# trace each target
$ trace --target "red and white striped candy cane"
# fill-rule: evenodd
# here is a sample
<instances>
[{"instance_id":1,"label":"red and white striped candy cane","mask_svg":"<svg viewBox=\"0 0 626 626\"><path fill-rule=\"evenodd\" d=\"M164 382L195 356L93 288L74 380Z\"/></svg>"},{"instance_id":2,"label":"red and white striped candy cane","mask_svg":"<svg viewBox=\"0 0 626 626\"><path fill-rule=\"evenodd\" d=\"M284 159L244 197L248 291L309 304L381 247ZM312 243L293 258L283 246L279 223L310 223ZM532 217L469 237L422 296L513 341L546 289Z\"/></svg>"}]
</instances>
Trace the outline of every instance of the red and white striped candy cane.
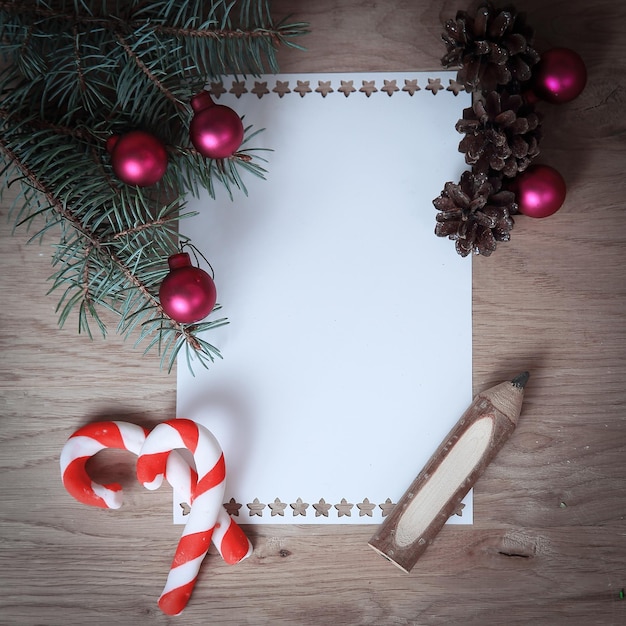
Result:
<instances>
[{"instance_id":1,"label":"red and white striped candy cane","mask_svg":"<svg viewBox=\"0 0 626 626\"><path fill-rule=\"evenodd\" d=\"M60 461L62 480L67 491L80 502L92 506L115 509L119 508L122 503L122 487L117 482L104 485L92 481L86 470L86 464L89 459L101 450L109 448L127 450L137 455L146 439L147 431L138 425L117 421L106 421L89 424L79 429L69 438L61 452Z\"/></svg>"},{"instance_id":2,"label":"red and white striped candy cane","mask_svg":"<svg viewBox=\"0 0 626 626\"><path fill-rule=\"evenodd\" d=\"M225 485L225 463L221 447L211 432L200 424L187 419L174 419L159 424L147 436L137 462L137 475L140 482L148 489L156 489L161 485L167 469L167 460L173 450L183 448L190 450L194 458L198 478L191 500L191 512L176 550L165 586L158 603L162 611L169 615L177 615L184 609L191 595L202 562L208 551L219 513L222 508Z\"/></svg>"},{"instance_id":3,"label":"red and white striped candy cane","mask_svg":"<svg viewBox=\"0 0 626 626\"><path fill-rule=\"evenodd\" d=\"M225 562L229 564L237 564L252 554L253 546L241 528L231 517L222 506L220 510L212 537L212 541ZM182 497L189 502L197 481L197 474L177 451L173 451L169 456L167 461L165 478Z\"/></svg>"},{"instance_id":4,"label":"red and white striped candy cane","mask_svg":"<svg viewBox=\"0 0 626 626\"><path fill-rule=\"evenodd\" d=\"M90 458L103 449L123 449L138 455L149 431L135 424L119 421L106 421L88 424L71 435L61 452L60 461L62 480L67 491L80 502L92 506L115 509L122 505L122 487L116 483L102 485L91 480L86 470L86 464ZM222 507L218 519L219 526L213 534L213 541L224 560L230 564L235 564L252 554L252 545L241 529ZM168 458L166 474L166 478L177 493L189 501L197 482L197 474L175 450Z\"/></svg>"}]
</instances>

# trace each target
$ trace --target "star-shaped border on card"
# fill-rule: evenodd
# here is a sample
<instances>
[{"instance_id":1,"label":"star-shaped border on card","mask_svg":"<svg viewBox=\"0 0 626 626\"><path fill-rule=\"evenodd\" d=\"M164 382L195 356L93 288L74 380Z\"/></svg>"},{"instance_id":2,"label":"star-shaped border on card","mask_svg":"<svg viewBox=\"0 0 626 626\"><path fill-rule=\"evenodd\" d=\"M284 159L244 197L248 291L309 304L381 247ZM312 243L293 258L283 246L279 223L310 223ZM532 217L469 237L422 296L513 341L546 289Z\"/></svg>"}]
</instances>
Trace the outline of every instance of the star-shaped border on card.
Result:
<instances>
[{"instance_id":1,"label":"star-shaped border on card","mask_svg":"<svg viewBox=\"0 0 626 626\"><path fill-rule=\"evenodd\" d=\"M379 506L382 512L382 516L385 517L390 514L396 504L391 501L391 499L387 498L384 503L379 504Z\"/></svg>"},{"instance_id":2,"label":"star-shaped border on card","mask_svg":"<svg viewBox=\"0 0 626 626\"><path fill-rule=\"evenodd\" d=\"M375 80L368 81L362 80L362 87L358 91L365 93L368 98L370 97L372 93L377 92L378 90L375 85Z\"/></svg>"},{"instance_id":3,"label":"star-shaped border on card","mask_svg":"<svg viewBox=\"0 0 626 626\"><path fill-rule=\"evenodd\" d=\"M441 78L436 78L434 79L428 78L428 84L426 87L427 90L429 90L435 95L437 94L439 90L444 89L443 85L441 83Z\"/></svg>"},{"instance_id":4,"label":"star-shaped border on card","mask_svg":"<svg viewBox=\"0 0 626 626\"><path fill-rule=\"evenodd\" d=\"M239 516L239 512L243 504L238 503L234 498L230 498L229 502L223 504L224 507L227 513L232 516Z\"/></svg>"},{"instance_id":5,"label":"star-shaped border on card","mask_svg":"<svg viewBox=\"0 0 626 626\"><path fill-rule=\"evenodd\" d=\"M408 92L410 96L413 96L416 92L421 90L418 84L418 79L405 79L404 82L405 83L402 91Z\"/></svg>"},{"instance_id":6,"label":"star-shaped border on card","mask_svg":"<svg viewBox=\"0 0 626 626\"><path fill-rule=\"evenodd\" d=\"M210 83L210 90L211 95L218 99L222 94L226 93L226 90L221 82L213 83L214 82Z\"/></svg>"},{"instance_id":7,"label":"star-shaped border on card","mask_svg":"<svg viewBox=\"0 0 626 626\"><path fill-rule=\"evenodd\" d=\"M278 94L281 99L285 94L292 92L289 88L289 81L281 81L277 80L275 86L272 91Z\"/></svg>"},{"instance_id":8,"label":"star-shaped border on card","mask_svg":"<svg viewBox=\"0 0 626 626\"><path fill-rule=\"evenodd\" d=\"M298 93L303 98L307 93L311 93L313 91L310 87L310 81L305 81L297 80L297 86L292 90Z\"/></svg>"},{"instance_id":9,"label":"star-shaped border on card","mask_svg":"<svg viewBox=\"0 0 626 626\"><path fill-rule=\"evenodd\" d=\"M342 80L341 81L341 87L337 90L342 93L343 93L345 97L348 97L351 93L356 92L356 90L353 85L353 80L346 81Z\"/></svg>"},{"instance_id":10,"label":"star-shaped border on card","mask_svg":"<svg viewBox=\"0 0 626 626\"><path fill-rule=\"evenodd\" d=\"M267 81L255 81L254 86L250 92L254 94L260 99L265 95L270 93L267 87Z\"/></svg>"},{"instance_id":11,"label":"star-shaped border on card","mask_svg":"<svg viewBox=\"0 0 626 626\"><path fill-rule=\"evenodd\" d=\"M306 510L309 506L309 504L302 501L302 500L299 496L295 503L291 503L290 506L293 510L293 516L297 516L299 515L306 516Z\"/></svg>"},{"instance_id":12,"label":"star-shaped border on card","mask_svg":"<svg viewBox=\"0 0 626 626\"><path fill-rule=\"evenodd\" d=\"M451 91L454 95L455 96L457 96L460 92L465 91L465 87L464 84L453 79L449 79L449 86L447 87L447 91Z\"/></svg>"},{"instance_id":13,"label":"star-shaped border on card","mask_svg":"<svg viewBox=\"0 0 626 626\"><path fill-rule=\"evenodd\" d=\"M249 517L256 516L263 517L263 510L266 506L265 504L261 503L258 498L255 498L253 502L246 505L249 509Z\"/></svg>"},{"instance_id":14,"label":"star-shaped border on card","mask_svg":"<svg viewBox=\"0 0 626 626\"><path fill-rule=\"evenodd\" d=\"M240 98L244 93L249 93L245 85L245 81L233 81L232 86L228 93L235 94L236 98Z\"/></svg>"},{"instance_id":15,"label":"star-shaped border on card","mask_svg":"<svg viewBox=\"0 0 626 626\"><path fill-rule=\"evenodd\" d=\"M328 503L322 497L318 503L312 505L315 510L315 516L317 517L321 516L328 517L329 515L329 511L332 505Z\"/></svg>"},{"instance_id":16,"label":"star-shaped border on card","mask_svg":"<svg viewBox=\"0 0 626 626\"><path fill-rule=\"evenodd\" d=\"M327 81L318 81L318 86L315 90L315 92L320 93L324 98L330 93L334 92L331 86L331 80Z\"/></svg>"},{"instance_id":17,"label":"star-shaped border on card","mask_svg":"<svg viewBox=\"0 0 626 626\"><path fill-rule=\"evenodd\" d=\"M384 86L380 89L384 92L388 94L387 95L391 97L395 92L399 91L399 87L398 89L397 84L396 78L391 80L384 80Z\"/></svg>"},{"instance_id":18,"label":"star-shaped border on card","mask_svg":"<svg viewBox=\"0 0 626 626\"><path fill-rule=\"evenodd\" d=\"M361 502L356 505L359 510L359 517L366 516L373 517L373 511L376 505L370 502L368 498L366 498Z\"/></svg>"},{"instance_id":19,"label":"star-shaped border on card","mask_svg":"<svg viewBox=\"0 0 626 626\"><path fill-rule=\"evenodd\" d=\"M338 517L347 516L351 516L351 509L355 506L351 503L348 503L346 499L343 497L340 503L334 505L338 512Z\"/></svg>"},{"instance_id":20,"label":"star-shaped border on card","mask_svg":"<svg viewBox=\"0 0 626 626\"><path fill-rule=\"evenodd\" d=\"M276 498L273 503L269 503L268 505L271 510L271 516L279 515L280 516L284 516L284 512L287 505L286 503L281 502L279 498Z\"/></svg>"}]
</instances>

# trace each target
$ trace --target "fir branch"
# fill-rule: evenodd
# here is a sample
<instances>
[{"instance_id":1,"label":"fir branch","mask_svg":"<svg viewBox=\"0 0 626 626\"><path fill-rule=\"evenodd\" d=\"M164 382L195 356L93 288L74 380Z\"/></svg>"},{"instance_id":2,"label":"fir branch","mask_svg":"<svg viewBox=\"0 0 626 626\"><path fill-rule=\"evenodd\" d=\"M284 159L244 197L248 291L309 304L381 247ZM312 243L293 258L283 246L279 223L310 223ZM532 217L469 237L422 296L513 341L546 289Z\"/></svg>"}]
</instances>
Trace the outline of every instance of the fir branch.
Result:
<instances>
[{"instance_id":1,"label":"fir branch","mask_svg":"<svg viewBox=\"0 0 626 626\"><path fill-rule=\"evenodd\" d=\"M178 225L188 192L196 196L205 188L215 198L215 184L222 184L231 196L235 187L246 193L242 170L262 177L265 171L244 144L254 134L246 127L244 143L231 158L219 160L204 159L189 143L190 97L214 78L278 71L275 52L279 45L298 47L292 39L307 32L303 23L274 23L266 0L118 0L109 2L80 0L0 0L0 50L6 61L0 72L0 175L22 187L11 208L16 227L42 217L45 221L31 241L59 228L61 240L54 246L52 288L61 294L57 308L61 325L77 306L79 329L90 333L89 320L96 320L103 334L107 332L98 312L103 307L119 315L118 333L138 332L137 343L147 342L146 352L156 346L169 370L182 348L205 366L221 354L200 335L227 323L225 318L187 325L168 318L155 295L167 271L165 260L179 248ZM135 129L149 131L166 146L169 165L161 181L146 190L118 181L105 146L108 138Z\"/></svg>"},{"instance_id":2,"label":"fir branch","mask_svg":"<svg viewBox=\"0 0 626 626\"><path fill-rule=\"evenodd\" d=\"M120 269L127 281L139 291L150 306L156 310L161 317L168 320L193 348L199 344L188 327L173 320L166 314L159 301L115 253L110 246L106 245L77 218L72 211L65 206L47 187L18 157L0 136L0 148L34 188L44 195L53 210L75 229L88 243L85 249L85 255L89 256L92 248L104 253ZM84 289L88 288L89 280L87 280ZM90 298L85 298L86 303L90 304Z\"/></svg>"},{"instance_id":3,"label":"fir branch","mask_svg":"<svg viewBox=\"0 0 626 626\"><path fill-rule=\"evenodd\" d=\"M147 66L144 62L132 49L122 35L119 30L115 30L115 35L118 41L129 57L137 66L140 70L159 91L169 100L173 103L176 108L187 113L189 109L169 91Z\"/></svg>"},{"instance_id":4,"label":"fir branch","mask_svg":"<svg viewBox=\"0 0 626 626\"><path fill-rule=\"evenodd\" d=\"M149 21L130 16L110 14L102 15L85 14L74 12L59 11L39 5L27 5L21 0L0 1L0 10L13 17L18 17L27 15L39 21L46 20L69 23L75 32L79 25L89 28L102 27L115 31L123 24L128 30L133 31L146 27L160 34L178 37L222 40L223 39L242 39L265 38L277 45L285 42L286 38L296 37L308 33L307 25L301 22L275 27L271 24L264 26L247 29L244 25L228 27L224 26L216 27L217 19L209 20L209 24L203 27L173 26L165 23L166 17L152 14ZM224 19L225 24L229 21ZM242 14L246 13L243 9Z\"/></svg>"},{"instance_id":5,"label":"fir branch","mask_svg":"<svg viewBox=\"0 0 626 626\"><path fill-rule=\"evenodd\" d=\"M167 224L170 223L176 224L178 221L178 217L170 217L168 218L160 218L148 221L121 231L114 234L112 238L113 241L138 234L148 230L158 228Z\"/></svg>"}]
</instances>

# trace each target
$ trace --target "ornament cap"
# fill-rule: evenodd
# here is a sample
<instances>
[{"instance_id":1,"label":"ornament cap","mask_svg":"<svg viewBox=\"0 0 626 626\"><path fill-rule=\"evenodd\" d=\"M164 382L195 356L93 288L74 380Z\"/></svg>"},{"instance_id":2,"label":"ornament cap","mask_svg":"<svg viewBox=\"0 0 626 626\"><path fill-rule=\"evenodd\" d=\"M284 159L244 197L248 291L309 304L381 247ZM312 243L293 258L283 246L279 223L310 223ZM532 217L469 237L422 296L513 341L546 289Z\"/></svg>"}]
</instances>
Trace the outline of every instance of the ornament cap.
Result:
<instances>
[{"instance_id":1,"label":"ornament cap","mask_svg":"<svg viewBox=\"0 0 626 626\"><path fill-rule=\"evenodd\" d=\"M105 147L106 151L110 154L112 153L120 138L120 136L118 135L111 135L106 141Z\"/></svg>"},{"instance_id":2,"label":"ornament cap","mask_svg":"<svg viewBox=\"0 0 626 626\"><path fill-rule=\"evenodd\" d=\"M181 252L170 256L168 259L168 264L170 269L172 270L181 268L191 266L191 260L189 254L185 252Z\"/></svg>"},{"instance_id":3,"label":"ornament cap","mask_svg":"<svg viewBox=\"0 0 626 626\"><path fill-rule=\"evenodd\" d=\"M197 112L201 111L210 107L215 106L215 103L212 98L209 92L205 90L203 90L191 98L191 105L194 111Z\"/></svg>"}]
</instances>

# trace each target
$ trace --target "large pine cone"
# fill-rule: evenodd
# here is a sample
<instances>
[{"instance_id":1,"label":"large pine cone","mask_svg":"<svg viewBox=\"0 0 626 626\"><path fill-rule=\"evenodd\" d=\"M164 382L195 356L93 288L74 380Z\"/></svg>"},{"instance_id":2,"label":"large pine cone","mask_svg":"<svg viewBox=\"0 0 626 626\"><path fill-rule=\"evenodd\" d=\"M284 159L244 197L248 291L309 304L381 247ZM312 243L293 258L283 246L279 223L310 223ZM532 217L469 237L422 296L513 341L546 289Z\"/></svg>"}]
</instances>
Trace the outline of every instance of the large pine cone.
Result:
<instances>
[{"instance_id":1,"label":"large pine cone","mask_svg":"<svg viewBox=\"0 0 626 626\"><path fill-rule=\"evenodd\" d=\"M514 81L521 83L531 79L531 68L539 61L540 55L532 46L533 32L526 24L524 16L511 7L501 10L494 7L490 1L480 6L473 17L464 11L458 11L455 20L448 20L445 24L445 32L442 37L447 47L447 52L441 61L445 68L458 67L457 81L465 85L466 91L494 90L499 85L506 85Z\"/></svg>"},{"instance_id":2,"label":"large pine cone","mask_svg":"<svg viewBox=\"0 0 626 626\"><path fill-rule=\"evenodd\" d=\"M507 177L513 177L527 168L530 163L539 153L539 142L541 138L541 118L531 105L526 104L521 95L510 95L506 92L499 93L492 90L484 98L475 96L473 106L464 110L462 119L457 122L455 130L466 135L459 144L459 151L465 154L465 162L471 166L476 174L482 172L489 174L490 169L500 172Z\"/></svg>"},{"instance_id":3,"label":"large pine cone","mask_svg":"<svg viewBox=\"0 0 626 626\"><path fill-rule=\"evenodd\" d=\"M433 200L433 205L440 211L436 217L435 235L455 240L456 251L464 257L473 252L487 257L495 251L497 242L509 240L514 221L511 215L518 211L514 192L501 190L502 178L489 179L485 173L475 174L469 171L464 171L458 185L448 181L439 197Z\"/></svg>"}]
</instances>

